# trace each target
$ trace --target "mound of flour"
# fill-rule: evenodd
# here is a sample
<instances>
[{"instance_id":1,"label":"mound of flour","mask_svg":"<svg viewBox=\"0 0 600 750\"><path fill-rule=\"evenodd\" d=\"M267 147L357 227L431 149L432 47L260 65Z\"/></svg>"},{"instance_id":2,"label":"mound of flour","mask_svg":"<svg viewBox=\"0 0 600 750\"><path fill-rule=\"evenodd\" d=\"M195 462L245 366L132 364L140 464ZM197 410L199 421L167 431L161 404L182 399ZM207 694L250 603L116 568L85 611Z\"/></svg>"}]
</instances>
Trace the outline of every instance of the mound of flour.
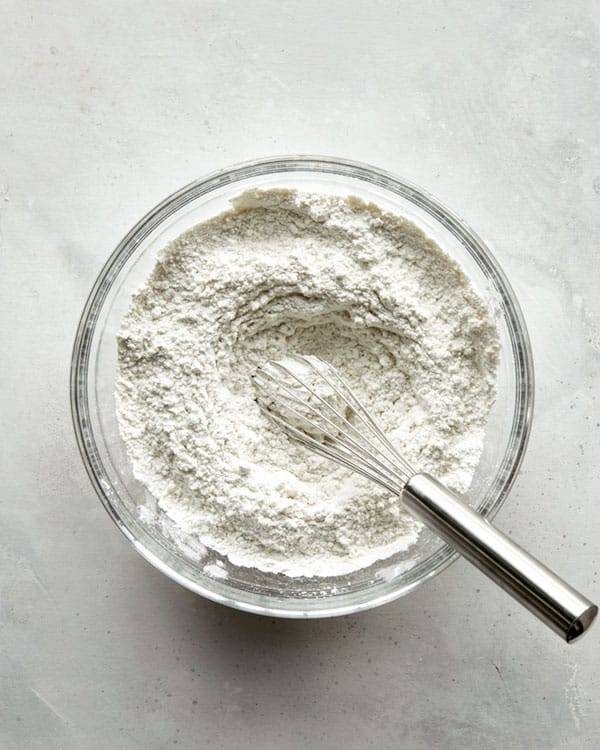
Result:
<instances>
[{"instance_id":1,"label":"mound of flour","mask_svg":"<svg viewBox=\"0 0 600 750\"><path fill-rule=\"evenodd\" d=\"M145 484L185 537L190 535L238 564L294 576L342 575L407 548L416 538L420 525L404 512L397 499L375 485L293 443L258 410L251 378L256 367L269 359L281 359L288 351L316 355L334 364L412 464L433 474L459 493L468 487L482 449L484 425L493 399L499 345L496 328L485 307L457 265L411 223L358 200L280 190L246 192L233 201L232 209L184 233L164 249L148 281L133 299L118 336L119 374L117 388L118 422L137 478Z\"/></svg>"}]
</instances>

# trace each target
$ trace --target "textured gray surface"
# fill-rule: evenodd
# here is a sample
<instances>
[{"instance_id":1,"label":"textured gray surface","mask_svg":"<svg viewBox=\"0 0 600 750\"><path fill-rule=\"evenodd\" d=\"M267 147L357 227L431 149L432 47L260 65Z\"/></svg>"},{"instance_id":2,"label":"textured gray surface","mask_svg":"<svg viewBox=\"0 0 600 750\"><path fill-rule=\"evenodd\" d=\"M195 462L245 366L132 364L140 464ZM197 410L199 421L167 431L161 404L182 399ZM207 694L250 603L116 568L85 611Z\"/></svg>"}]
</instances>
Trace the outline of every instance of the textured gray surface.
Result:
<instances>
[{"instance_id":1,"label":"textured gray surface","mask_svg":"<svg viewBox=\"0 0 600 750\"><path fill-rule=\"evenodd\" d=\"M497 523L594 598L599 599L600 333L600 163L599 8L597 2L435 2L400 4L393 2L104 2L94 12L88 3L0 1L0 249L2 478L0 532L0 744L3 750L200 747L237 748L369 747L579 750L600 747L600 628L568 648L461 561L410 597L361 616L318 622L271 621L220 608L181 589L145 563L119 534L92 493L73 440L68 404L68 370L73 335L86 295L108 253L132 223L166 194L206 172L245 159L286 152L328 153L370 162L424 186L457 211L489 242L517 291L529 326L537 368L537 403L533 435L522 473Z\"/></svg>"}]
</instances>

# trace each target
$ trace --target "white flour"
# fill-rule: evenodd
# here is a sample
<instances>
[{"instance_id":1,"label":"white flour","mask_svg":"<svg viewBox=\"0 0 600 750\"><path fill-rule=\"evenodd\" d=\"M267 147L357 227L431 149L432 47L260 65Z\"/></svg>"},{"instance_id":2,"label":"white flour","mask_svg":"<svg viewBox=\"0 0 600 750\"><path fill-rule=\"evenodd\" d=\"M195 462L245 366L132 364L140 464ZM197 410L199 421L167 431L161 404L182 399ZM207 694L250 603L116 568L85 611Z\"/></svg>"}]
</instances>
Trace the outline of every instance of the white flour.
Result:
<instances>
[{"instance_id":1,"label":"white flour","mask_svg":"<svg viewBox=\"0 0 600 750\"><path fill-rule=\"evenodd\" d=\"M119 335L118 418L136 477L150 489L163 509L185 535L191 535L237 564L295 576L342 575L407 548L416 538L420 527L385 490L293 444L263 416L255 402L251 376L257 365L291 351L320 356L337 367L407 458L419 469L429 471L458 492L467 489L482 449L484 424L493 400L498 344L495 325L460 269L411 223L354 199L275 190L246 192L235 201L232 210L186 232L166 248L145 286L134 298Z\"/></svg>"}]
</instances>

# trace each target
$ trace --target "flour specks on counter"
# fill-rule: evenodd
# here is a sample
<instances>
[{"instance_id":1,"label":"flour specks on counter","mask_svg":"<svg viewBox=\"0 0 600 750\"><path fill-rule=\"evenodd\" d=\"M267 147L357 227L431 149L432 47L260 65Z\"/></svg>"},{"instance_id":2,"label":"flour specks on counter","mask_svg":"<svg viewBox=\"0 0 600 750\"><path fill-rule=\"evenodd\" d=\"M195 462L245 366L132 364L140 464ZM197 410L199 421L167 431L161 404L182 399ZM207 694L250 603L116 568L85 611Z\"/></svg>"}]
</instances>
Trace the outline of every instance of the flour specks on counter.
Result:
<instances>
[{"instance_id":1,"label":"flour specks on counter","mask_svg":"<svg viewBox=\"0 0 600 750\"><path fill-rule=\"evenodd\" d=\"M235 200L230 210L187 231L165 248L145 286L133 299L118 336L119 373L117 395L119 424L136 476L156 498L161 509L184 533L229 558L232 563L295 576L340 576L406 549L417 537L420 526L387 491L289 441L257 407L251 377L257 366L291 352L316 355L334 364L413 466L432 473L458 493L467 489L482 451L485 422L494 398L499 341L493 319L459 267L412 223L355 199L282 190L248 191Z\"/></svg>"}]
</instances>

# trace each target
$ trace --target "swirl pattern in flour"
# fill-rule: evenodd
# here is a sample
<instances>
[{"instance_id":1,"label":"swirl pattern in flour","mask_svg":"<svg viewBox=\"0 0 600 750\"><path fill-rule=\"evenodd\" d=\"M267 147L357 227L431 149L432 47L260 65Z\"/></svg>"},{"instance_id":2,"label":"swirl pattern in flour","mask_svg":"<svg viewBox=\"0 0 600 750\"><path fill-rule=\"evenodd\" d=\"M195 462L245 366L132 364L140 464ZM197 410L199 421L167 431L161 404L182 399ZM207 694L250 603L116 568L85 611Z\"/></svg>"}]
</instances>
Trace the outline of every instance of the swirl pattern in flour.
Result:
<instances>
[{"instance_id":1,"label":"swirl pattern in flour","mask_svg":"<svg viewBox=\"0 0 600 750\"><path fill-rule=\"evenodd\" d=\"M485 421L493 401L499 346L494 321L458 266L410 222L354 199L277 190L247 192L235 200L231 210L191 229L166 247L146 284L134 298L119 333L119 374L117 393L119 425L137 478L146 485L185 535L191 535L237 564L294 576L341 575L387 557L413 543L420 527L386 491L292 443L259 412L250 378L257 365L292 351L320 356L336 366L407 458L460 493L468 487L482 450Z\"/></svg>"}]
</instances>

